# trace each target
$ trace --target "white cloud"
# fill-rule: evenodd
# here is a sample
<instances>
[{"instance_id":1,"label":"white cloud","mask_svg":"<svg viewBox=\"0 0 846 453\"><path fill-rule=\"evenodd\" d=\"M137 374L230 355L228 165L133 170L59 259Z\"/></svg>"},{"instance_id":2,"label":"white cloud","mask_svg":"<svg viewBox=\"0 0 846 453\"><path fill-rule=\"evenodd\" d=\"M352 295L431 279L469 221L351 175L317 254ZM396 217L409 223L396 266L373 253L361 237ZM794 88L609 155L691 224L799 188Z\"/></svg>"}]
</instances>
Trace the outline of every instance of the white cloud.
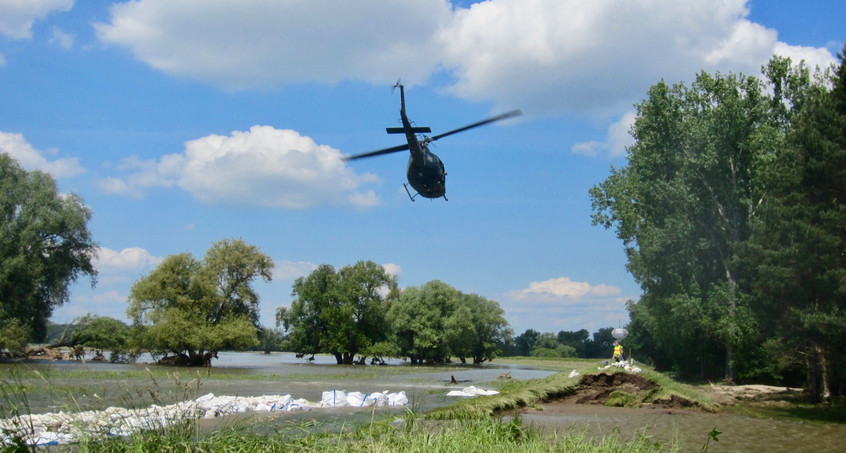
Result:
<instances>
[{"instance_id":1,"label":"white cloud","mask_svg":"<svg viewBox=\"0 0 846 453\"><path fill-rule=\"evenodd\" d=\"M391 263L387 263L382 265L386 272L391 275L397 277L401 274L402 270L402 268L399 264Z\"/></svg>"},{"instance_id":2,"label":"white cloud","mask_svg":"<svg viewBox=\"0 0 846 453\"><path fill-rule=\"evenodd\" d=\"M123 194L139 197L149 188L178 186L203 203L216 204L245 205L301 209L322 205L345 205L363 208L375 205L379 201L372 190L360 190L363 185L378 182L378 178L371 174L357 174L344 163L339 150L318 143L292 130L282 130L267 126L254 126L248 131L235 131L229 136L211 135L186 142L184 153L166 155L157 160L143 161L135 158L125 160L120 168L132 172L124 178L107 178L98 182L102 190L108 193Z\"/></svg>"},{"instance_id":3,"label":"white cloud","mask_svg":"<svg viewBox=\"0 0 846 453\"><path fill-rule=\"evenodd\" d=\"M194 78L232 90L313 81L332 83L343 80L362 80L387 84L400 76L412 83L425 81L434 71L447 71L456 78L449 90L464 99L494 101L497 110L518 107L531 114L615 114L628 109L650 86L662 78L671 81L690 80L700 69L754 73L775 53L789 53L819 62L835 62L828 49L792 46L777 41L777 32L748 20L748 0L688 0L631 0L612 2L587 2L580 0L491 0L474 4L467 8L453 7L446 0L372 1L365 4L344 1L304 2L198 0L174 2L169 0L143 0L112 5L109 22L96 24L100 41L129 49L141 61L164 72Z\"/></svg>"},{"instance_id":4,"label":"white cloud","mask_svg":"<svg viewBox=\"0 0 846 453\"><path fill-rule=\"evenodd\" d=\"M32 35L32 26L35 20L39 20L56 11L68 11L73 7L74 0L39 0L33 1L19 0L17 1L4 1L0 2L0 34L9 38L16 39L29 39Z\"/></svg>"},{"instance_id":5,"label":"white cloud","mask_svg":"<svg viewBox=\"0 0 846 453\"><path fill-rule=\"evenodd\" d=\"M32 147L26 140L22 134L16 133L8 133L0 131L0 152L4 152L17 160L22 167L28 170L40 170L49 173L55 178L69 177L84 173L84 170L79 163L77 158L63 158L49 161L44 156L45 152L39 151ZM45 153L48 154L56 154L56 150L52 150Z\"/></svg>"},{"instance_id":6,"label":"white cloud","mask_svg":"<svg viewBox=\"0 0 846 453\"><path fill-rule=\"evenodd\" d=\"M292 281L300 277L304 277L308 275L313 271L319 267L316 264L304 261L295 261L284 260L280 261L276 261L273 273L274 280L279 281Z\"/></svg>"},{"instance_id":7,"label":"white cloud","mask_svg":"<svg viewBox=\"0 0 846 453\"><path fill-rule=\"evenodd\" d=\"M131 247L118 251L104 247L100 247L97 252L97 257L95 261L95 265L99 272L110 274L132 272L138 272L151 269L163 261L161 257L154 256L144 249L139 247Z\"/></svg>"},{"instance_id":8,"label":"white cloud","mask_svg":"<svg viewBox=\"0 0 846 453\"><path fill-rule=\"evenodd\" d=\"M574 281L567 277L560 277L538 282L531 282L527 288L517 291L512 292L511 295L515 300L541 302L563 303L580 302L584 297L605 298L619 295L621 291L619 288L605 284L593 285L587 282Z\"/></svg>"},{"instance_id":9,"label":"white cloud","mask_svg":"<svg viewBox=\"0 0 846 453\"><path fill-rule=\"evenodd\" d=\"M824 70L836 62L830 52L824 48L812 48L800 46L792 46L781 42L776 43L774 53L785 57L789 57L795 64L804 60L810 69L818 68Z\"/></svg>"},{"instance_id":10,"label":"white cloud","mask_svg":"<svg viewBox=\"0 0 846 453\"><path fill-rule=\"evenodd\" d=\"M631 111L622 116L619 120L611 124L607 130L606 137L604 142L593 141L576 143L571 148L571 153L594 157L598 156L601 154L611 157L617 157L626 155L626 148L634 144L634 140L629 132L636 118L635 112Z\"/></svg>"},{"instance_id":11,"label":"white cloud","mask_svg":"<svg viewBox=\"0 0 846 453\"><path fill-rule=\"evenodd\" d=\"M342 0L314 2L281 2L274 0L259 0L248 2L234 2L226 0L143 0L111 5L109 22L94 24L101 42L128 48L140 60L161 71L192 77L223 87L237 89L306 81L335 82L347 79L378 81L395 80L399 75L411 82L422 81L436 68L434 37L439 27L450 19L451 7L447 0L374 0L364 4Z\"/></svg>"},{"instance_id":12,"label":"white cloud","mask_svg":"<svg viewBox=\"0 0 846 453\"><path fill-rule=\"evenodd\" d=\"M624 297L620 288L612 285L575 281L567 277L560 277L532 283L526 288L508 293L502 299L501 305L505 311L507 318L517 334L530 328L542 332L556 332L560 330L577 330L585 328L592 332L600 328L612 326L628 322L629 317L626 307L626 301L635 297Z\"/></svg>"},{"instance_id":13,"label":"white cloud","mask_svg":"<svg viewBox=\"0 0 846 453\"><path fill-rule=\"evenodd\" d=\"M51 34L50 43L59 47L63 49L68 50L72 48L74 43L75 38L74 35L66 33L59 28L55 26L51 28Z\"/></svg>"}]
</instances>

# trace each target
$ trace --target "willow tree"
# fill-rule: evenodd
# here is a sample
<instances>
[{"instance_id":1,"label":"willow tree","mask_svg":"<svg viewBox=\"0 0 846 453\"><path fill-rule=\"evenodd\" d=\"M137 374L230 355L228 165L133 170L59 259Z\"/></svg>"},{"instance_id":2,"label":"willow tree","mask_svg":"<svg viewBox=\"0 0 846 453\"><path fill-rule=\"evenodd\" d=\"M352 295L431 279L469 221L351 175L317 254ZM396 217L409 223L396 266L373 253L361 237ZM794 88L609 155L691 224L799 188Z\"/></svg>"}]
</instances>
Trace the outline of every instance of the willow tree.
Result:
<instances>
[{"instance_id":1,"label":"willow tree","mask_svg":"<svg viewBox=\"0 0 846 453\"><path fill-rule=\"evenodd\" d=\"M46 335L47 322L55 308L66 302L69 297L69 285L84 275L91 276L93 285L97 273L92 263L97 246L88 230L88 223L92 215L91 211L76 194L60 194L54 180L50 175L40 171L29 172L21 168L16 161L4 152L0 152L0 239L0 337L20 335L13 332L26 332L28 337L23 340L42 341Z\"/></svg>"},{"instance_id":2,"label":"willow tree","mask_svg":"<svg viewBox=\"0 0 846 453\"><path fill-rule=\"evenodd\" d=\"M636 142L627 151L628 165L620 169L613 168L610 177L590 190L594 211L593 224L616 228L618 237L623 241L628 259L627 268L643 288L643 296L632 311L633 323L649 327L649 332L640 332L641 341L648 342L656 362L689 374L708 375L721 368L726 379L733 380L735 375L735 351L754 336L754 320L749 309L740 256L751 233L750 221L756 216L766 192L761 176L766 170L783 138L783 128L772 111L773 102L758 78L732 74L709 74L702 71L691 85L659 83L651 87L645 100L637 106L637 116L631 132ZM722 367L718 366L718 354L723 356Z\"/></svg>"},{"instance_id":3,"label":"willow tree","mask_svg":"<svg viewBox=\"0 0 846 453\"><path fill-rule=\"evenodd\" d=\"M343 267L337 273L332 265L321 265L308 276L299 278L294 282L292 294L296 297L289 307L280 307L276 313L277 325L282 325L288 333L288 347L294 351L302 354L329 353L335 357L337 364L352 364L357 354L375 353L377 345L386 341L389 333L389 326L386 320L389 298L397 287L396 277L391 275L381 266L371 261L360 261L353 265Z\"/></svg>"},{"instance_id":4,"label":"willow tree","mask_svg":"<svg viewBox=\"0 0 846 453\"><path fill-rule=\"evenodd\" d=\"M259 296L252 287L252 283L257 277L270 282L273 260L242 240L224 240L213 244L202 260L198 260L188 253L168 256L157 268L134 284L130 292L130 305L127 312L136 327L135 347L162 353L172 353L178 358L177 363L195 366L208 365L217 352L224 349L244 349L258 345Z\"/></svg>"}]
</instances>

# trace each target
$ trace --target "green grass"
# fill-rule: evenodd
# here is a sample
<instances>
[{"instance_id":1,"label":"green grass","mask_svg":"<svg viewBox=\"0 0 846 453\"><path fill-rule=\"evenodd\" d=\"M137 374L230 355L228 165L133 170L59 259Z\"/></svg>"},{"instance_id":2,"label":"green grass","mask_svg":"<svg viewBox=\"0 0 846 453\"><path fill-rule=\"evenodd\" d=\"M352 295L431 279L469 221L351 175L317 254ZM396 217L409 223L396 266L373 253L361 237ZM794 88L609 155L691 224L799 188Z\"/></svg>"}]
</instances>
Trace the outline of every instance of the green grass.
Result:
<instances>
[{"instance_id":1,"label":"green grass","mask_svg":"<svg viewBox=\"0 0 846 453\"><path fill-rule=\"evenodd\" d=\"M579 377L569 378L567 374L562 372L554 374L542 379L534 379L523 381L508 381L503 384L498 395L478 397L462 400L452 405L434 409L428 412L425 417L432 420L469 419L480 419L490 417L500 413L524 407L532 407L539 403L566 396L573 393L578 387Z\"/></svg>"},{"instance_id":2,"label":"green grass","mask_svg":"<svg viewBox=\"0 0 846 453\"><path fill-rule=\"evenodd\" d=\"M338 432L311 432L315 426L289 426L269 435L257 434L247 426L222 429L205 436L187 427L173 430L145 432L129 438L109 439L103 441L91 440L80 445L79 451L97 453L114 453L152 451L187 452L321 452L409 452L432 453L495 452L637 452L671 451L651 442L648 437L636 436L629 441L613 435L597 439L579 433L557 432L546 435L522 424L518 417L506 422L495 418L476 421L422 422L410 413L404 419L394 422L374 422L356 429L345 429Z\"/></svg>"}]
</instances>

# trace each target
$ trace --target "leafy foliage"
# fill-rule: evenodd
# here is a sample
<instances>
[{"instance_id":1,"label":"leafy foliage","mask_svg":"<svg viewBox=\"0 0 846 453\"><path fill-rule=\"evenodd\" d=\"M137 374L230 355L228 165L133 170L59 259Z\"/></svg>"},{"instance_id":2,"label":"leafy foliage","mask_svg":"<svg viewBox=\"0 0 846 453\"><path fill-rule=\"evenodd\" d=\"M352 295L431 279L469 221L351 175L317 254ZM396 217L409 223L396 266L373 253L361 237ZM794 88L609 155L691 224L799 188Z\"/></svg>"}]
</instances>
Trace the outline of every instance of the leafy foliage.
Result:
<instances>
[{"instance_id":1,"label":"leafy foliage","mask_svg":"<svg viewBox=\"0 0 846 453\"><path fill-rule=\"evenodd\" d=\"M130 331L129 326L117 319L106 317L101 317L89 314L85 316L78 321L71 337L71 343L75 346L81 346L95 349L97 354L101 356L104 350L110 350L114 353L120 353L125 349L129 338Z\"/></svg>"},{"instance_id":2,"label":"leafy foliage","mask_svg":"<svg viewBox=\"0 0 846 453\"><path fill-rule=\"evenodd\" d=\"M94 285L97 273L92 264L97 246L87 228L92 213L76 194L60 194L52 177L40 171L25 172L7 153L0 153L0 255L0 324L14 320L30 334L29 340L40 341L46 336L47 322L54 309L68 300L68 286L82 275L89 275Z\"/></svg>"},{"instance_id":3,"label":"leafy foliage","mask_svg":"<svg viewBox=\"0 0 846 453\"><path fill-rule=\"evenodd\" d=\"M136 349L142 348L157 352L174 353L189 365L209 364L210 358L224 348L245 349L258 344L258 296L250 285L257 277L270 282L273 261L255 247L240 240L223 240L212 245L201 262L187 253L168 256L156 269L133 285L130 294L130 304L127 313L134 323L133 343Z\"/></svg>"},{"instance_id":4,"label":"leafy foliage","mask_svg":"<svg viewBox=\"0 0 846 453\"><path fill-rule=\"evenodd\" d=\"M293 285L293 294L296 298L289 307L280 307L276 313L277 325L282 325L289 335L288 344L293 351L305 354L324 352L333 354L338 364L352 364L356 355L386 340L388 333L388 325L385 317L388 309L388 300L396 290L396 278L388 273L384 268L371 261L359 261L354 265L344 267L337 273L331 265L321 265L307 277L298 278ZM377 352L384 352L385 348L377 348Z\"/></svg>"},{"instance_id":5,"label":"leafy foliage","mask_svg":"<svg viewBox=\"0 0 846 453\"><path fill-rule=\"evenodd\" d=\"M840 66L832 73L818 73L814 79L806 66L775 56L763 70L765 81L745 76L700 73L692 85L657 83L640 105L632 133L636 143L628 150L629 164L621 169L613 169L609 178L591 190L595 224L616 230L626 249L629 270L644 290L641 300L629 303L631 343L658 367L704 378L722 374L728 379L766 375L776 379L803 367L812 396L830 395L829 381L842 382L846 369L846 344L841 336L846 327L846 261L842 252L846 244L846 208L842 202L846 197L846 70L842 53Z\"/></svg>"}]
</instances>

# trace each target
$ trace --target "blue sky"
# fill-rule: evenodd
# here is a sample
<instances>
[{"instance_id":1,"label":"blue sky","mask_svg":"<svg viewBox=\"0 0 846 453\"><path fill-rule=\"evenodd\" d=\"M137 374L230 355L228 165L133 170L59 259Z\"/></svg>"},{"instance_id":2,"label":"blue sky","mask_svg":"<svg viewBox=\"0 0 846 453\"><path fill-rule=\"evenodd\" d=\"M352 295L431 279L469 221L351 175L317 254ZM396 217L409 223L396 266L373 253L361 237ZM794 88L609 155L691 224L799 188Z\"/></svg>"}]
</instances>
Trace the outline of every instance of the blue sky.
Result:
<instances>
[{"instance_id":1,"label":"blue sky","mask_svg":"<svg viewBox=\"0 0 846 453\"><path fill-rule=\"evenodd\" d=\"M132 2L45 0L25 2L0 0L0 150L18 159L25 168L51 172L63 192L77 192L94 212L89 227L99 245L99 282L93 290L87 278L74 285L70 301L54 312L53 322L68 322L88 312L125 320L129 287L169 255L188 251L200 258L214 241L237 237L257 246L277 263L272 283L257 282L263 324L273 327L276 308L290 304L292 281L324 263L339 268L363 259L378 262L397 275L402 288L439 279L461 290L499 301L514 332L598 329L627 323L626 300L639 298L639 287L626 271L623 247L614 232L591 226L588 189L608 177L611 166L623 166L634 104L659 80L690 82L700 70L756 74L774 52L827 67L846 41L846 4L841 1L654 1L496 0L479 3L438 0L312 1L139 0ZM404 80L410 119L439 133L515 108L523 109L522 117L442 139L432 147L447 165L447 201L421 199L411 203L402 187L407 156L402 153L346 163L342 157L402 143L383 130L398 123L399 96L390 87L398 79Z\"/></svg>"}]
</instances>

